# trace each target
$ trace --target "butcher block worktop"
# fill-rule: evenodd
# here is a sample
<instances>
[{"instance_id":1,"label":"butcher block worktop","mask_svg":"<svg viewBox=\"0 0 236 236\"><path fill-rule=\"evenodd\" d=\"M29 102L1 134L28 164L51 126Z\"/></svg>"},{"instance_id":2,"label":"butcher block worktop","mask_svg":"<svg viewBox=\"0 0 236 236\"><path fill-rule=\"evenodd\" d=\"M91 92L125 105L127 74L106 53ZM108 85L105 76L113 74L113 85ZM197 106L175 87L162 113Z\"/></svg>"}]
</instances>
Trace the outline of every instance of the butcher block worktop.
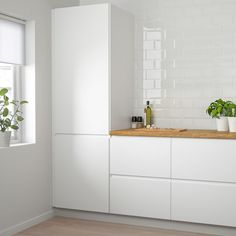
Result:
<instances>
[{"instance_id":1,"label":"butcher block worktop","mask_svg":"<svg viewBox=\"0 0 236 236\"><path fill-rule=\"evenodd\" d=\"M236 139L236 133L222 132L220 132L212 130L199 130L179 129L151 129L141 128L139 129L132 129L118 130L114 130L110 131L110 135L115 136L136 136L157 137L164 137L183 138L195 138L216 139Z\"/></svg>"}]
</instances>

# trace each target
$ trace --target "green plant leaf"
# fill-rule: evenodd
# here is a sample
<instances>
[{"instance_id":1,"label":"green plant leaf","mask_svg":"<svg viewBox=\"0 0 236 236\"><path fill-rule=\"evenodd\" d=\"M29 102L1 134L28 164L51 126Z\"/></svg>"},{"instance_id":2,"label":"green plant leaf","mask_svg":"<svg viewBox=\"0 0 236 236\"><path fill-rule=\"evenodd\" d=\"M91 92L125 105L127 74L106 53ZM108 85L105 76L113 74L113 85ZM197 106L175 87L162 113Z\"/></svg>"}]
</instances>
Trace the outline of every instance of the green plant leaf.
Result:
<instances>
[{"instance_id":1,"label":"green plant leaf","mask_svg":"<svg viewBox=\"0 0 236 236\"><path fill-rule=\"evenodd\" d=\"M4 101L9 101L9 97L5 95L4 96Z\"/></svg>"},{"instance_id":2,"label":"green plant leaf","mask_svg":"<svg viewBox=\"0 0 236 236\"><path fill-rule=\"evenodd\" d=\"M6 118L4 123L6 127L10 127L11 125L11 120L8 118Z\"/></svg>"},{"instance_id":3,"label":"green plant leaf","mask_svg":"<svg viewBox=\"0 0 236 236\"><path fill-rule=\"evenodd\" d=\"M4 88L0 90L0 96L4 96L8 91L8 89Z\"/></svg>"},{"instance_id":4,"label":"green plant leaf","mask_svg":"<svg viewBox=\"0 0 236 236\"><path fill-rule=\"evenodd\" d=\"M11 125L11 128L14 130L18 130L19 128L19 127L15 125Z\"/></svg>"},{"instance_id":5,"label":"green plant leaf","mask_svg":"<svg viewBox=\"0 0 236 236\"><path fill-rule=\"evenodd\" d=\"M28 103L29 102L24 100L20 102L20 106L21 105Z\"/></svg>"},{"instance_id":6,"label":"green plant leaf","mask_svg":"<svg viewBox=\"0 0 236 236\"><path fill-rule=\"evenodd\" d=\"M22 116L17 116L17 121L22 122L24 119Z\"/></svg>"},{"instance_id":7,"label":"green plant leaf","mask_svg":"<svg viewBox=\"0 0 236 236\"><path fill-rule=\"evenodd\" d=\"M3 113L3 117L7 117L9 113L9 112L8 108L4 108Z\"/></svg>"},{"instance_id":8,"label":"green plant leaf","mask_svg":"<svg viewBox=\"0 0 236 236\"><path fill-rule=\"evenodd\" d=\"M11 101L10 103L16 106L17 106L17 102L15 101Z\"/></svg>"},{"instance_id":9,"label":"green plant leaf","mask_svg":"<svg viewBox=\"0 0 236 236\"><path fill-rule=\"evenodd\" d=\"M211 113L211 115L214 119L215 118L219 117L219 114L217 110L213 110Z\"/></svg>"},{"instance_id":10,"label":"green plant leaf","mask_svg":"<svg viewBox=\"0 0 236 236\"><path fill-rule=\"evenodd\" d=\"M218 113L221 113L223 108L222 107L218 107L217 109Z\"/></svg>"}]
</instances>

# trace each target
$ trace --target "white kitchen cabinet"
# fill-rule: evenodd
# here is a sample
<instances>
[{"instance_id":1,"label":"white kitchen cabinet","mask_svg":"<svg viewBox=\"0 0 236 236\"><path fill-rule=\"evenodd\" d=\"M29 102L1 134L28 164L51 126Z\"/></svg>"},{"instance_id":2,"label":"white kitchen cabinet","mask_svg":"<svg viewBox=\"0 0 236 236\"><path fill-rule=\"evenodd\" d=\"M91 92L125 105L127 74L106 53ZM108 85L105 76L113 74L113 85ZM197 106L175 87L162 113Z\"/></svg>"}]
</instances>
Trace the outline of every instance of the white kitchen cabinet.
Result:
<instances>
[{"instance_id":1,"label":"white kitchen cabinet","mask_svg":"<svg viewBox=\"0 0 236 236\"><path fill-rule=\"evenodd\" d=\"M120 176L116 176L112 175L110 182L110 213L135 216L166 219L170 219L170 180L157 179L151 178L128 177Z\"/></svg>"},{"instance_id":2,"label":"white kitchen cabinet","mask_svg":"<svg viewBox=\"0 0 236 236\"><path fill-rule=\"evenodd\" d=\"M129 127L132 109L133 87L133 75L134 49L133 45L134 37L134 23L133 16L109 4L94 5L63 8L53 10L52 17L52 45L53 49L52 54L53 59L52 63L53 67L53 119L54 133L69 134L109 134L109 129L120 129Z\"/></svg>"},{"instance_id":3,"label":"white kitchen cabinet","mask_svg":"<svg viewBox=\"0 0 236 236\"><path fill-rule=\"evenodd\" d=\"M105 136L74 135L73 135L56 135L54 141L53 175L53 207L72 209L101 212L108 212L109 182L109 137Z\"/></svg>"},{"instance_id":4,"label":"white kitchen cabinet","mask_svg":"<svg viewBox=\"0 0 236 236\"><path fill-rule=\"evenodd\" d=\"M126 175L138 176L155 177L163 177L170 178L170 156L171 140L168 138L160 138L138 137L124 137L112 136L110 143L110 169L111 174Z\"/></svg>"},{"instance_id":5,"label":"white kitchen cabinet","mask_svg":"<svg viewBox=\"0 0 236 236\"><path fill-rule=\"evenodd\" d=\"M236 159L235 154L236 140L225 140L203 139L173 139L172 144L172 177L178 179L203 180L211 181L232 182L236 182Z\"/></svg>"},{"instance_id":6,"label":"white kitchen cabinet","mask_svg":"<svg viewBox=\"0 0 236 236\"><path fill-rule=\"evenodd\" d=\"M55 207L91 211L108 212L109 180L109 130L115 129L129 128L133 104L133 99L134 39L134 17L130 14L109 4L100 4L96 5L82 6L56 9L52 11L52 73L53 81L52 85L53 103L53 165L54 173L53 177L54 187L53 198Z\"/></svg>"},{"instance_id":7,"label":"white kitchen cabinet","mask_svg":"<svg viewBox=\"0 0 236 236\"><path fill-rule=\"evenodd\" d=\"M236 196L236 184L220 183L203 182L185 181L176 181L178 180L172 182L172 201L171 210L172 214L171 219L178 221L185 221L199 223L220 225L236 227L236 206L235 202Z\"/></svg>"}]
</instances>

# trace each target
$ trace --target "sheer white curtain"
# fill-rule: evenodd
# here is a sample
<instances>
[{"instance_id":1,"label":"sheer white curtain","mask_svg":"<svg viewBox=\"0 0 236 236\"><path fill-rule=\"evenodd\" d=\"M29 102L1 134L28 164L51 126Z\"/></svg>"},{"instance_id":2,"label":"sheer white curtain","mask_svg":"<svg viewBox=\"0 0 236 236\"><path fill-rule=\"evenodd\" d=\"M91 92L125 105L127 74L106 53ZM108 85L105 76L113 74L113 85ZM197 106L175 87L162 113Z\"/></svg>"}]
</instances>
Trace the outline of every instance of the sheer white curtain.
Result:
<instances>
[{"instance_id":1,"label":"sheer white curtain","mask_svg":"<svg viewBox=\"0 0 236 236\"><path fill-rule=\"evenodd\" d=\"M8 63L12 64L21 65L25 64L25 25L21 23L16 22L6 19L2 18L0 14L0 63Z\"/></svg>"}]
</instances>

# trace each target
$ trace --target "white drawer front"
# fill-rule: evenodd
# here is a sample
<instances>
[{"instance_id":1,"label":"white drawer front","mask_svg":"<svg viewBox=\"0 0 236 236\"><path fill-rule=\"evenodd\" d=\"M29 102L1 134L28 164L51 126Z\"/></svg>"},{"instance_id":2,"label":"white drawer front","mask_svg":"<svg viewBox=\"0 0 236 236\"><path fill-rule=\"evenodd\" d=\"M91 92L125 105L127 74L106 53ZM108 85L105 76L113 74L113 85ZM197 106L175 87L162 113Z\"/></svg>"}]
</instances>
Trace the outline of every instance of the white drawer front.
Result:
<instances>
[{"instance_id":1,"label":"white drawer front","mask_svg":"<svg viewBox=\"0 0 236 236\"><path fill-rule=\"evenodd\" d=\"M156 218L166 219L170 219L170 180L163 180L143 178L124 177L118 176L112 176L110 184L110 212L116 214L147 217Z\"/></svg>"},{"instance_id":2,"label":"white drawer front","mask_svg":"<svg viewBox=\"0 0 236 236\"><path fill-rule=\"evenodd\" d=\"M144 137L146 138L138 137L114 137L114 135L111 139L110 149L111 167L111 174L128 175L138 176L157 177L170 177L170 139L166 138L152 138Z\"/></svg>"},{"instance_id":3,"label":"white drawer front","mask_svg":"<svg viewBox=\"0 0 236 236\"><path fill-rule=\"evenodd\" d=\"M201 180L217 181L228 182L236 182L236 141L232 140L194 139L173 139L172 146L172 177L178 179Z\"/></svg>"},{"instance_id":4,"label":"white drawer front","mask_svg":"<svg viewBox=\"0 0 236 236\"><path fill-rule=\"evenodd\" d=\"M198 223L212 224L219 225L232 226L236 227L236 205L235 201L236 197L236 185L234 184L202 182L182 181L173 181L172 188L172 214L171 218L172 220L193 222Z\"/></svg>"}]
</instances>

